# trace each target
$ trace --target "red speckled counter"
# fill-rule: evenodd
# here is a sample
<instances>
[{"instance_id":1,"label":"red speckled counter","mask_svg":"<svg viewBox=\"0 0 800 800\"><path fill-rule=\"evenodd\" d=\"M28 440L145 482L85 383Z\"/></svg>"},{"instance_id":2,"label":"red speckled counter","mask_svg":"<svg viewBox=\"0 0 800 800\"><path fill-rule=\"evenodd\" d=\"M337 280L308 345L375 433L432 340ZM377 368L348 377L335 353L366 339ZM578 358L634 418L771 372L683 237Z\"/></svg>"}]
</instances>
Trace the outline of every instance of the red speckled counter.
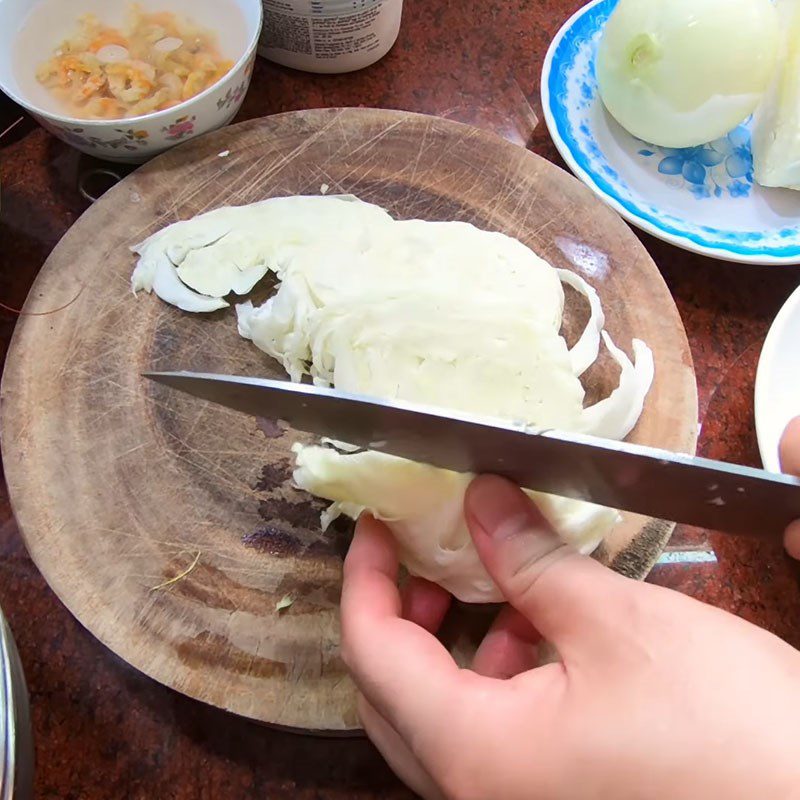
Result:
<instances>
[{"instance_id":1,"label":"red speckled counter","mask_svg":"<svg viewBox=\"0 0 800 800\"><path fill-rule=\"evenodd\" d=\"M316 739L270 730L200 705L148 680L112 655L78 624L53 595L26 554L3 490L0 499L0 601L16 637L30 688L37 763L36 797L68 800L195 798L259 798L303 800L410 797L366 741L359 739ZM363 72L341 76L313 76L282 69L260 59L239 120L289 110L325 106L377 106L437 114L491 129L563 166L542 122L536 126L539 70L550 39L579 4L562 0L459 0L407 0L399 43L383 61ZM747 464L759 464L753 418L753 385L759 353L771 320L800 279L800 268L740 266L711 261L641 236L673 291L690 339L699 383L703 454ZM77 178L87 161L25 119L0 140L0 302L19 307L45 257L87 205L77 189ZM673 538L667 562L658 565L650 579L728 609L800 646L800 595L795 567L777 545L734 540L700 531L679 529ZM5 354L15 321L15 315L0 310L0 338Z\"/></svg>"}]
</instances>

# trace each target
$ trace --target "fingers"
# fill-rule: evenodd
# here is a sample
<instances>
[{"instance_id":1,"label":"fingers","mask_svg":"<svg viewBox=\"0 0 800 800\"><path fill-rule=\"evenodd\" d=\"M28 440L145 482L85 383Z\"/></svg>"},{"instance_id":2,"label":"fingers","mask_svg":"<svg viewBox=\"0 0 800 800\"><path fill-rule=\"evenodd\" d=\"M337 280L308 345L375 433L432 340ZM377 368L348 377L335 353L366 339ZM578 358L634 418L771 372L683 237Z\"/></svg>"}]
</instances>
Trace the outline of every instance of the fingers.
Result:
<instances>
[{"instance_id":1,"label":"fingers","mask_svg":"<svg viewBox=\"0 0 800 800\"><path fill-rule=\"evenodd\" d=\"M789 555L796 560L800 560L800 521L796 521L788 526L784 535L784 546Z\"/></svg>"},{"instance_id":2,"label":"fingers","mask_svg":"<svg viewBox=\"0 0 800 800\"><path fill-rule=\"evenodd\" d=\"M358 696L358 714L366 733L392 770L405 785L425 800L445 800L429 774L392 726L369 703L363 695Z\"/></svg>"},{"instance_id":3,"label":"fingers","mask_svg":"<svg viewBox=\"0 0 800 800\"><path fill-rule=\"evenodd\" d=\"M466 495L465 514L476 548L487 570L510 604L519 610L547 640L556 645L563 658L571 642L583 640L613 612L608 603L627 580L563 544L529 498L511 482L495 476L482 476L473 481Z\"/></svg>"},{"instance_id":4,"label":"fingers","mask_svg":"<svg viewBox=\"0 0 800 800\"><path fill-rule=\"evenodd\" d=\"M393 540L385 526L370 517L362 517L356 528L356 532L345 562L341 609L342 653L356 683L367 699L403 738L424 741L435 739L445 724L450 706L456 701L454 695L459 685L459 670L449 653L432 634L412 622L401 617L402 603L397 584L398 563Z\"/></svg>"},{"instance_id":5,"label":"fingers","mask_svg":"<svg viewBox=\"0 0 800 800\"><path fill-rule=\"evenodd\" d=\"M800 477L800 416L789 423L781 440L780 447L780 458L781 468L784 473ZM793 558L800 560L800 520L788 526L784 538L784 544L787 551Z\"/></svg>"},{"instance_id":6,"label":"fingers","mask_svg":"<svg viewBox=\"0 0 800 800\"><path fill-rule=\"evenodd\" d=\"M451 594L438 585L424 579L412 576L406 582L401 589L402 607L402 617L418 625L433 634L437 633L450 607L452 600Z\"/></svg>"},{"instance_id":7,"label":"fingers","mask_svg":"<svg viewBox=\"0 0 800 800\"><path fill-rule=\"evenodd\" d=\"M477 650L472 666L473 671L488 677L505 679L534 668L538 663L538 644L541 638L526 618L512 606L505 606L500 612Z\"/></svg>"},{"instance_id":8,"label":"fingers","mask_svg":"<svg viewBox=\"0 0 800 800\"><path fill-rule=\"evenodd\" d=\"M784 433L780 443L780 458L781 468L784 473L800 477L800 417L796 417L788 425Z\"/></svg>"}]
</instances>

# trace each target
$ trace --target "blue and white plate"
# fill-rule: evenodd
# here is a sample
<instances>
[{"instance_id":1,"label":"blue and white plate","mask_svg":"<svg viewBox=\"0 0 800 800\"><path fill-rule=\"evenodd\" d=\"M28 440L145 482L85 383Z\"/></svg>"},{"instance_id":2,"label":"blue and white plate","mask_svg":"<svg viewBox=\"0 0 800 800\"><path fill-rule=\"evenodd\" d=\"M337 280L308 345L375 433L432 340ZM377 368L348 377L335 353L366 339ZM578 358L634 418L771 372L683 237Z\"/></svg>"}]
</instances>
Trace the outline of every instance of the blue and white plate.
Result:
<instances>
[{"instance_id":1,"label":"blue and white plate","mask_svg":"<svg viewBox=\"0 0 800 800\"><path fill-rule=\"evenodd\" d=\"M725 137L705 145L687 149L669 149L649 145L628 133L606 112L598 92L595 70L596 54L604 26L618 0L593 0L569 19L556 36L548 51L543 68L541 92L546 122L555 144L574 173L632 224L679 247L725 260L758 264L800 264L800 192L782 189L767 189L754 184L748 120Z\"/></svg>"}]
</instances>

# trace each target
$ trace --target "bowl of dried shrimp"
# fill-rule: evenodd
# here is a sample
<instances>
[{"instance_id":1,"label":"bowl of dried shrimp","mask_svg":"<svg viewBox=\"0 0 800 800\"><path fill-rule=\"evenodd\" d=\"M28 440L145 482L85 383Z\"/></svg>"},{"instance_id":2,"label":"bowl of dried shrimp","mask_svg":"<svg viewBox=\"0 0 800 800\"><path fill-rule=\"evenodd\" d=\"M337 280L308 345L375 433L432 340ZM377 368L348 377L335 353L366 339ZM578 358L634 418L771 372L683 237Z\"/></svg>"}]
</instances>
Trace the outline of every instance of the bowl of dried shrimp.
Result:
<instances>
[{"instance_id":1,"label":"bowl of dried shrimp","mask_svg":"<svg viewBox=\"0 0 800 800\"><path fill-rule=\"evenodd\" d=\"M31 113L43 127L62 140L90 155L113 161L140 163L176 144L229 123L239 109L250 82L262 20L261 0L82 0L66 3L55 0L3 0L0 4L0 89Z\"/></svg>"}]
</instances>

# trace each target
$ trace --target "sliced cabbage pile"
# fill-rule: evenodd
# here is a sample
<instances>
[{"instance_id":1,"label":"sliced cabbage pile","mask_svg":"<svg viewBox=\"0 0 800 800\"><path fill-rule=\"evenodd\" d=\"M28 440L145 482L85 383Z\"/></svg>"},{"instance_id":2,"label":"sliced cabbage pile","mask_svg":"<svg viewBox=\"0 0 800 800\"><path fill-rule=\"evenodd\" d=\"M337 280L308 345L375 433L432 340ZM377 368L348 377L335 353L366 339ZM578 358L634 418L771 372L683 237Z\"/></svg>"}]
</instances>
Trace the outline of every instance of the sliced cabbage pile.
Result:
<instances>
[{"instance_id":1,"label":"sliced cabbage pile","mask_svg":"<svg viewBox=\"0 0 800 800\"><path fill-rule=\"evenodd\" d=\"M250 206L222 208L165 228L134 248L140 257L132 279L134 291L144 289L187 311L212 311L226 306L229 293L244 295L269 271L280 280L277 292L258 308L248 301L236 306L240 334L280 362L294 382L309 376L316 384L353 392L423 403L550 428L585 432L622 440L637 422L653 378L653 356L644 342L633 340L633 361L608 338L598 294L575 273L555 269L516 239L459 222L396 221L383 209L348 196L274 198ZM345 444L296 445L296 485L333 503L322 516L323 527L342 513L355 519L365 509L386 522L396 538L402 561L410 572L436 582L465 602L490 602L502 599L476 555L463 516L463 495L472 477L416 463L373 450L355 453ZM530 492L563 539L586 553L593 551L619 520L618 512L591 504ZM619 386L609 397L586 409L580 377L597 358L603 342L621 369ZM586 329L571 350L560 332L564 307L564 282L584 295L592 312Z\"/></svg>"},{"instance_id":2,"label":"sliced cabbage pile","mask_svg":"<svg viewBox=\"0 0 800 800\"><path fill-rule=\"evenodd\" d=\"M132 290L154 291L161 299L186 311L211 312L228 306L225 296L231 293L242 295L248 294L269 270L277 271L313 243L336 240L345 248L358 251L374 231L392 222L391 218L382 208L361 202L353 197L328 198L295 196L271 199L242 207L224 207L168 226L131 249L141 256L132 276Z\"/></svg>"}]
</instances>

